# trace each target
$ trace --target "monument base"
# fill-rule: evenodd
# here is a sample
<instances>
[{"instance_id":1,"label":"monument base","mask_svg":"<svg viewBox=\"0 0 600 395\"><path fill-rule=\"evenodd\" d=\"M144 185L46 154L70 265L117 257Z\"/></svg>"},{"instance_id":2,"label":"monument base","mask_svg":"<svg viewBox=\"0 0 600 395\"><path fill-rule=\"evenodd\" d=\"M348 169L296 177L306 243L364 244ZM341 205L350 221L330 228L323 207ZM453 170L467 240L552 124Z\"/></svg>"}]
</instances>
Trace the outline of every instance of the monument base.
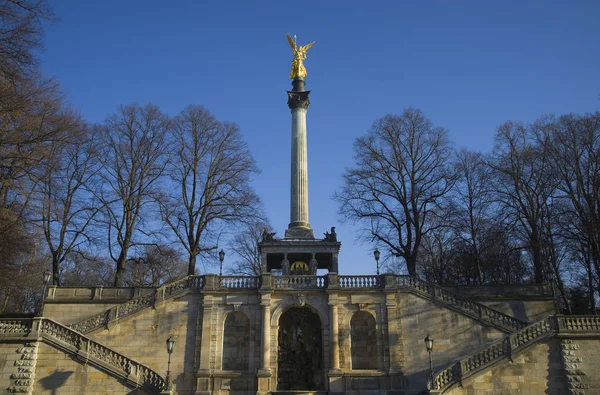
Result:
<instances>
[{"instance_id":1,"label":"monument base","mask_svg":"<svg viewBox=\"0 0 600 395\"><path fill-rule=\"evenodd\" d=\"M290 229L286 229L284 239L314 239L314 233L313 229L307 228L309 229L303 228L288 228Z\"/></svg>"}]
</instances>

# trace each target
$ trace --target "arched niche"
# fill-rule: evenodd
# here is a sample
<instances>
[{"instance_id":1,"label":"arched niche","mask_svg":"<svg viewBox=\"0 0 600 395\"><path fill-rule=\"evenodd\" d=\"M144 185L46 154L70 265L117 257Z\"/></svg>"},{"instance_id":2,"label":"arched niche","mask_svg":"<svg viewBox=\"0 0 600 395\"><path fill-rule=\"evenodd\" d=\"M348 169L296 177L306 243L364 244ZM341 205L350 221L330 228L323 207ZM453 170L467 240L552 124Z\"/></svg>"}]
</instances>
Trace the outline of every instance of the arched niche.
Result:
<instances>
[{"instance_id":1,"label":"arched niche","mask_svg":"<svg viewBox=\"0 0 600 395\"><path fill-rule=\"evenodd\" d=\"M359 311L352 315L350 323L351 351L352 370L371 370L378 369L377 335L376 322L372 314L366 311Z\"/></svg>"},{"instance_id":2,"label":"arched niche","mask_svg":"<svg viewBox=\"0 0 600 395\"><path fill-rule=\"evenodd\" d=\"M222 370L241 371L247 371L249 368L250 342L250 323L248 318L243 312L232 312L227 315L224 323L223 336Z\"/></svg>"}]
</instances>

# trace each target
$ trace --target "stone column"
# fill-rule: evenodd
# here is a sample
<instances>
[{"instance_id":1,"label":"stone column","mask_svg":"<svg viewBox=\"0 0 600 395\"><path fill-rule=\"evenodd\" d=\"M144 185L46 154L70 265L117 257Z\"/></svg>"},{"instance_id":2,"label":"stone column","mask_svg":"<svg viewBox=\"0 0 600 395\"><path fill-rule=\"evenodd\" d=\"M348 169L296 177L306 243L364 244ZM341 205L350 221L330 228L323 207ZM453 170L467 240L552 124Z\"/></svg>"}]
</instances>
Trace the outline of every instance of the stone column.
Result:
<instances>
[{"instance_id":1,"label":"stone column","mask_svg":"<svg viewBox=\"0 0 600 395\"><path fill-rule=\"evenodd\" d=\"M397 300L398 289L395 275L384 274L385 287L384 291L385 299L385 306L387 319L385 324L387 325L386 331L388 336L387 341L387 345L389 354L389 368L388 372L390 381L389 385L392 390L401 391L405 390L405 384L403 372L404 357L402 333L401 316L398 311L399 307Z\"/></svg>"},{"instance_id":2,"label":"stone column","mask_svg":"<svg viewBox=\"0 0 600 395\"><path fill-rule=\"evenodd\" d=\"M330 318L329 316L330 324L330 330L331 342L330 346L331 352L331 360L329 374L329 393L335 393L343 391L342 374L340 367L339 331L338 328L338 303L337 294L329 294Z\"/></svg>"},{"instance_id":3,"label":"stone column","mask_svg":"<svg viewBox=\"0 0 600 395\"><path fill-rule=\"evenodd\" d=\"M291 110L292 116L291 168L290 213L290 223L285 235L286 238L315 238L308 220L308 171L307 152L306 129L306 116L307 110L310 104L309 97L310 91L304 91L304 79L297 77L292 82L293 90L288 92L288 105Z\"/></svg>"},{"instance_id":4,"label":"stone column","mask_svg":"<svg viewBox=\"0 0 600 395\"><path fill-rule=\"evenodd\" d=\"M270 341L271 339L271 300L270 293L264 294L264 292L261 296L262 322L261 345L261 368L257 371L258 383L258 394L265 394L271 391L270 385L271 377L270 361L271 347Z\"/></svg>"},{"instance_id":5,"label":"stone column","mask_svg":"<svg viewBox=\"0 0 600 395\"><path fill-rule=\"evenodd\" d=\"M197 374L197 382L195 395L209 395L212 391L212 373L210 363L211 342L212 332L212 324L213 302L212 296L205 294L203 298L202 315L202 323L200 343L199 368Z\"/></svg>"}]
</instances>

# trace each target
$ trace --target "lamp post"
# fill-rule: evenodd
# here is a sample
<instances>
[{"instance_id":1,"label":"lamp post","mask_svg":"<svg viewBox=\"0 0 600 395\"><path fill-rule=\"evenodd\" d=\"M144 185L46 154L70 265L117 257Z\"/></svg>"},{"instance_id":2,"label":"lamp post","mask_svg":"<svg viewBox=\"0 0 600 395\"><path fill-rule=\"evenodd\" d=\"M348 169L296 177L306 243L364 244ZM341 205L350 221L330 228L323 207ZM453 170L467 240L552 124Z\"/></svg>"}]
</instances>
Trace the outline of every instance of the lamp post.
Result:
<instances>
[{"instance_id":1,"label":"lamp post","mask_svg":"<svg viewBox=\"0 0 600 395\"><path fill-rule=\"evenodd\" d=\"M174 348L175 340L171 335L166 341L168 356L168 364L166 380L167 384L167 390L169 390L172 388L172 384L170 375L170 371L171 355L173 351Z\"/></svg>"},{"instance_id":2,"label":"lamp post","mask_svg":"<svg viewBox=\"0 0 600 395\"><path fill-rule=\"evenodd\" d=\"M43 287L42 298L42 302L40 310L40 316L43 317L45 298L47 288L47 284L49 283L52 276L51 272L47 270L43 272Z\"/></svg>"},{"instance_id":3,"label":"lamp post","mask_svg":"<svg viewBox=\"0 0 600 395\"><path fill-rule=\"evenodd\" d=\"M220 270L219 274L220 278L222 276L222 272L223 262L225 257L225 253L223 249L220 249L222 250L218 253L220 262Z\"/></svg>"},{"instance_id":4,"label":"lamp post","mask_svg":"<svg viewBox=\"0 0 600 395\"><path fill-rule=\"evenodd\" d=\"M373 253L374 257L376 261L376 274L379 275L379 265L380 251L376 248Z\"/></svg>"},{"instance_id":5,"label":"lamp post","mask_svg":"<svg viewBox=\"0 0 600 395\"><path fill-rule=\"evenodd\" d=\"M434 341L434 340L428 333L426 337L424 340L429 357L429 375L427 384L427 388L428 390L435 389L432 360L432 352Z\"/></svg>"}]
</instances>

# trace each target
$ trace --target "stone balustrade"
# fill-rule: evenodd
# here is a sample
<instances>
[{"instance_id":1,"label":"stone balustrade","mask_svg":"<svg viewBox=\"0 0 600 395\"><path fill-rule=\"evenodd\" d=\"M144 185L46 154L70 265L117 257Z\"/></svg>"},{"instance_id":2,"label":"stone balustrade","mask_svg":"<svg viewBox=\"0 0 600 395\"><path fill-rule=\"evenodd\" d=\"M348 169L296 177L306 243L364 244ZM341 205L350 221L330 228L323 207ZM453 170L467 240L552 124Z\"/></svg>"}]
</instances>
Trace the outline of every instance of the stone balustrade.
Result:
<instances>
[{"instance_id":1,"label":"stone balustrade","mask_svg":"<svg viewBox=\"0 0 600 395\"><path fill-rule=\"evenodd\" d=\"M318 289L327 288L327 276L301 275L292 275L288 276L273 276L273 288L278 289Z\"/></svg>"},{"instance_id":2,"label":"stone balustrade","mask_svg":"<svg viewBox=\"0 0 600 395\"><path fill-rule=\"evenodd\" d=\"M138 292L138 295L105 311L101 312L70 326L73 330L83 333L88 333L101 328L108 328L110 324L172 298L191 292L226 290L232 292L273 288L285 290L315 290L328 288L378 290L385 288L414 293L478 319L493 325L507 333L513 332L525 326L524 322L479 303L453 293L443 288L411 276L398 276L390 274L378 275L340 275L330 272L327 276L303 275L295 275L285 276L266 274L259 276L218 276L214 275L196 276L188 276L155 289L151 292ZM68 296L73 293L67 291Z\"/></svg>"},{"instance_id":3,"label":"stone balustrade","mask_svg":"<svg viewBox=\"0 0 600 395\"><path fill-rule=\"evenodd\" d=\"M542 340L558 334L588 334L600 335L600 316L567 316L557 315L547 317L531 324L515 332L456 362L440 371L434 376L435 390L443 391L482 370L506 358L512 359L513 355Z\"/></svg>"},{"instance_id":4,"label":"stone balustrade","mask_svg":"<svg viewBox=\"0 0 600 395\"><path fill-rule=\"evenodd\" d=\"M119 353L93 340L70 328L47 318L0 319L0 337L16 338L29 337L41 338L45 342L49 343L70 354L117 376L134 387L141 387L151 393L160 393L167 390L167 382L162 376L150 368Z\"/></svg>"},{"instance_id":5,"label":"stone balustrade","mask_svg":"<svg viewBox=\"0 0 600 395\"><path fill-rule=\"evenodd\" d=\"M260 283L261 277L259 276L221 276L219 280L219 285L221 288L234 289L257 289L260 287Z\"/></svg>"},{"instance_id":6,"label":"stone balustrade","mask_svg":"<svg viewBox=\"0 0 600 395\"><path fill-rule=\"evenodd\" d=\"M339 276L339 286L342 288L351 288L355 289L357 288L364 289L364 288L368 289L372 288L373 289L382 288L385 283L382 279L383 276L371 275L354 275L352 276Z\"/></svg>"},{"instance_id":7,"label":"stone balustrade","mask_svg":"<svg viewBox=\"0 0 600 395\"><path fill-rule=\"evenodd\" d=\"M399 287L408 288L428 297L435 302L441 302L452 307L460 310L476 318L488 321L500 327L507 329L512 332L526 326L526 323L516 318L498 311L480 303L478 303L454 293L434 284L425 281L412 276L396 276L396 282Z\"/></svg>"},{"instance_id":8,"label":"stone balustrade","mask_svg":"<svg viewBox=\"0 0 600 395\"><path fill-rule=\"evenodd\" d=\"M31 331L32 327L32 320L29 318L8 318L6 319L0 318L0 336L20 337L24 337L28 336Z\"/></svg>"}]
</instances>

